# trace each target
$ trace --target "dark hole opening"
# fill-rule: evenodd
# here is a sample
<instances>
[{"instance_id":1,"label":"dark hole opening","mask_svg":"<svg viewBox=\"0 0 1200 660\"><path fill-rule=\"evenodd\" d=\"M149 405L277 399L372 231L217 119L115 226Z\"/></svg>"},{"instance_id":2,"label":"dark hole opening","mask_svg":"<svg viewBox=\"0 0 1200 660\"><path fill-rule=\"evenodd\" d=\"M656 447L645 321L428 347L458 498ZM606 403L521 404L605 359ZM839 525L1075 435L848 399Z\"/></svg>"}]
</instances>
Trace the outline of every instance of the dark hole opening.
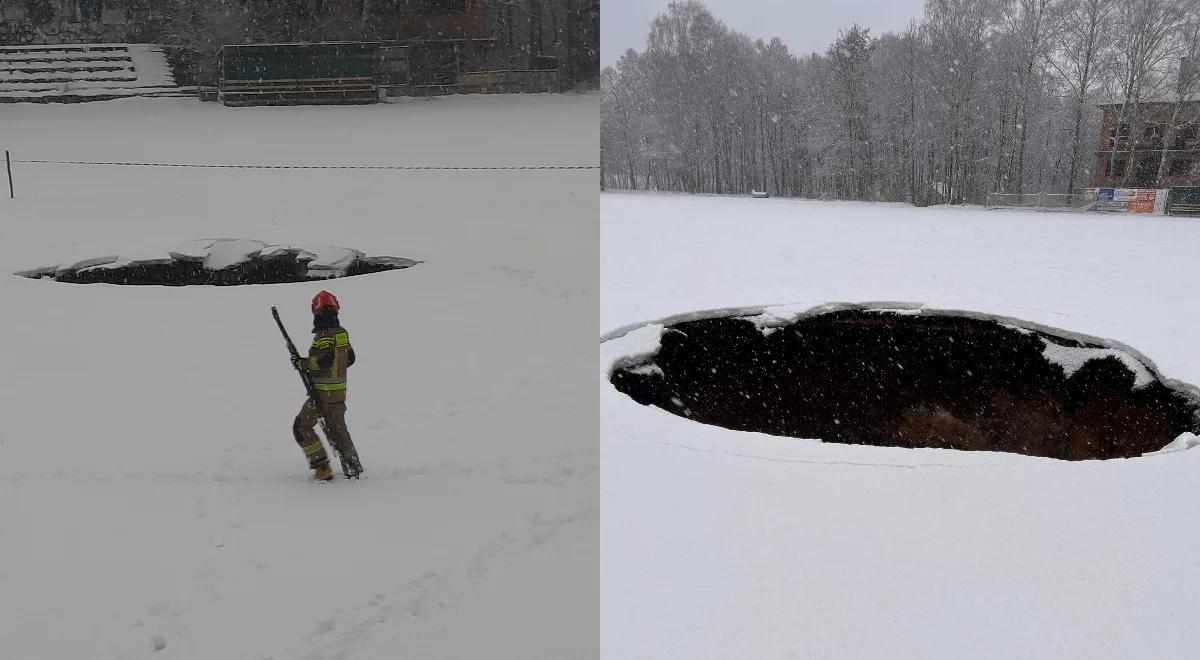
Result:
<instances>
[{"instance_id":1,"label":"dark hole opening","mask_svg":"<svg viewBox=\"0 0 1200 660\"><path fill-rule=\"evenodd\" d=\"M313 281L370 274L407 268L420 263L412 260L387 257L365 257L356 259L342 271L312 272L309 268L309 262L290 252L268 255L255 255L240 263L222 269L209 269L198 259L166 259L138 262L112 267L100 266L60 269L47 269L20 273L29 278L47 278L66 283L81 284L102 283L124 285L190 286L197 285L234 286L254 284L274 284Z\"/></svg>"},{"instance_id":2,"label":"dark hole opening","mask_svg":"<svg viewBox=\"0 0 1200 660\"><path fill-rule=\"evenodd\" d=\"M1105 346L971 317L855 310L820 314L765 332L745 318L720 318L678 323L664 330L658 354L640 363L616 367L609 378L615 387L635 400L697 421L731 429L852 444L999 451L1072 460L1131 457L1162 448L1184 432L1197 432L1200 404L1192 395L1163 383L1140 361L1131 366ZM1066 353L1068 366L1048 358Z\"/></svg>"}]
</instances>

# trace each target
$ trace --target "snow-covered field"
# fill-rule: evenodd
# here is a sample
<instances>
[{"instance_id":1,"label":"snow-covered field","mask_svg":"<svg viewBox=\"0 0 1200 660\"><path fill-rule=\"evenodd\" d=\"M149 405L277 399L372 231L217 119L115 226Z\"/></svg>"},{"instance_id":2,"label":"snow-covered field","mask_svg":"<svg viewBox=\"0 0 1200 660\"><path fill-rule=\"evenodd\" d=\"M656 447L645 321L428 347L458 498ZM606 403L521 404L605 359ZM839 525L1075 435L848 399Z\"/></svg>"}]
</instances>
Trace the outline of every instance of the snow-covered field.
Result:
<instances>
[{"instance_id":1,"label":"snow-covered field","mask_svg":"<svg viewBox=\"0 0 1200 660\"><path fill-rule=\"evenodd\" d=\"M1195 561L1200 539L1200 450L1176 451L1136 459L1071 463L1006 454L850 446L743 433L702 425L635 402L601 382L601 509L602 643L607 658L1193 658L1200 647L1200 562ZM1121 342L1149 357L1164 376L1200 385L1200 297L1195 258L1200 222L1194 219L1040 213L648 194L604 194L601 200L601 328L622 337L603 344L601 364L654 347L655 328L622 329L698 310L793 303L799 308L829 302L904 301L1011 317Z\"/></svg>"},{"instance_id":2,"label":"snow-covered field","mask_svg":"<svg viewBox=\"0 0 1200 660\"><path fill-rule=\"evenodd\" d=\"M20 165L15 166L17 200L0 199L0 629L0 657L27 660L99 658L514 658L590 658L597 640L596 273L596 185L593 171L410 172L189 169ZM597 162L598 96L452 97L367 107L234 109L182 99L141 99L75 106L10 106L0 111L0 144L17 158L219 163L451 165L588 165ZM104 255L141 254L213 237L252 238L278 244L332 245L423 261L420 267L330 282L360 361L350 371L349 425L367 470L363 480L315 484L290 433L303 393L268 309L277 304L297 343L307 344L308 303L320 284L174 288L63 284L12 276L17 271Z\"/></svg>"}]
</instances>

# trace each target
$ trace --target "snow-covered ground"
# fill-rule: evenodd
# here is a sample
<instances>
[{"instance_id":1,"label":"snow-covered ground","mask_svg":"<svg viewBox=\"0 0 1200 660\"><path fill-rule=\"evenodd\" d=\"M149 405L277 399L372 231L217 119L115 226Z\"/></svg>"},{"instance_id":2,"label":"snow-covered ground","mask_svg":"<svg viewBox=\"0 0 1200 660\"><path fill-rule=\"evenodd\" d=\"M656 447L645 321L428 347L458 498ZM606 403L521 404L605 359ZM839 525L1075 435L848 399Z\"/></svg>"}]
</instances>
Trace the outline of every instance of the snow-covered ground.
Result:
<instances>
[{"instance_id":1,"label":"snow-covered ground","mask_svg":"<svg viewBox=\"0 0 1200 660\"><path fill-rule=\"evenodd\" d=\"M0 632L0 656L28 660L96 658L587 658L597 639L596 272L596 183L592 171L446 172L245 170L27 165L16 165L17 200L0 199ZM141 99L75 106L7 106L0 113L0 144L17 158L228 163L456 165L587 165L597 162L598 98L594 95L437 98L369 107L231 109L189 100ZM10 275L20 270L108 255L142 254L213 236L254 238L276 244L343 246L423 261L415 268L323 283L339 297L359 362L350 371L349 425L367 470L363 480L315 484L290 433L303 393L268 309L277 304L297 343L307 344L310 299L322 284L171 288L65 284Z\"/></svg>"},{"instance_id":2,"label":"snow-covered ground","mask_svg":"<svg viewBox=\"0 0 1200 660\"><path fill-rule=\"evenodd\" d=\"M728 431L637 404L601 382L601 508L602 642L607 658L1192 658L1200 644L1200 563L1195 560L1200 541L1200 455L1194 437L1184 435L1167 453L1127 460L1070 463L1008 454L851 446ZM1159 217L1044 213L646 194L604 194L601 200L601 328L620 337L603 344L601 364L654 348L658 331L644 323L694 311L782 304L799 310L827 302L910 301L933 307L994 314L1114 340L1145 354L1165 377L1200 385L1200 297L1194 254L1200 239L1200 220Z\"/></svg>"}]
</instances>

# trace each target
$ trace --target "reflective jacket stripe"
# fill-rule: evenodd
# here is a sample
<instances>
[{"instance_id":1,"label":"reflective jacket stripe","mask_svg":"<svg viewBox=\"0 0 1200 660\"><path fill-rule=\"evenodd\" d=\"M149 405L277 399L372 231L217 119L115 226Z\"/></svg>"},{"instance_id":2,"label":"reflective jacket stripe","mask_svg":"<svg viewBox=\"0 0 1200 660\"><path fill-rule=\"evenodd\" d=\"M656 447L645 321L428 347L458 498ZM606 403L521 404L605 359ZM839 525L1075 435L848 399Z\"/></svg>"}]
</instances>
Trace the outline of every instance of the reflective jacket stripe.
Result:
<instances>
[{"instance_id":1,"label":"reflective jacket stripe","mask_svg":"<svg viewBox=\"0 0 1200 660\"><path fill-rule=\"evenodd\" d=\"M314 337L308 362L314 389L320 391L335 391L347 389L346 373L348 365L348 356L341 353L351 351L348 333L339 328L339 331L332 335L324 334Z\"/></svg>"},{"instance_id":2,"label":"reflective jacket stripe","mask_svg":"<svg viewBox=\"0 0 1200 660\"><path fill-rule=\"evenodd\" d=\"M343 383L347 381L345 375L337 376L329 375L331 376L313 376L312 381L314 384L319 383Z\"/></svg>"},{"instance_id":3,"label":"reflective jacket stripe","mask_svg":"<svg viewBox=\"0 0 1200 660\"><path fill-rule=\"evenodd\" d=\"M338 391L347 389L347 383L343 381L339 383L314 383L313 388L318 391Z\"/></svg>"}]
</instances>

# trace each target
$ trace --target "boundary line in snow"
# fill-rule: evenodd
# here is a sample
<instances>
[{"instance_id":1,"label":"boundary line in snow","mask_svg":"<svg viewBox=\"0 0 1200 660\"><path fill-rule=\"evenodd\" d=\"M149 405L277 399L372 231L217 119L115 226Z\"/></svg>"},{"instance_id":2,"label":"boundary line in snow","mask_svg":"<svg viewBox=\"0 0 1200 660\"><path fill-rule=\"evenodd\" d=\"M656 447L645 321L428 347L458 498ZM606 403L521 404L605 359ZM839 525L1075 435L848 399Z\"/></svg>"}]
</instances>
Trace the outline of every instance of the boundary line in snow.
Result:
<instances>
[{"instance_id":1,"label":"boundary line in snow","mask_svg":"<svg viewBox=\"0 0 1200 660\"><path fill-rule=\"evenodd\" d=\"M165 163L125 162L79 161L28 160L13 160L12 163L30 164L154 167L197 168L320 170L390 170L413 171L485 171L508 170L518 171L543 170L599 170L600 166L586 165L511 165L489 166L422 166L390 165L282 165L234 164Z\"/></svg>"}]
</instances>

